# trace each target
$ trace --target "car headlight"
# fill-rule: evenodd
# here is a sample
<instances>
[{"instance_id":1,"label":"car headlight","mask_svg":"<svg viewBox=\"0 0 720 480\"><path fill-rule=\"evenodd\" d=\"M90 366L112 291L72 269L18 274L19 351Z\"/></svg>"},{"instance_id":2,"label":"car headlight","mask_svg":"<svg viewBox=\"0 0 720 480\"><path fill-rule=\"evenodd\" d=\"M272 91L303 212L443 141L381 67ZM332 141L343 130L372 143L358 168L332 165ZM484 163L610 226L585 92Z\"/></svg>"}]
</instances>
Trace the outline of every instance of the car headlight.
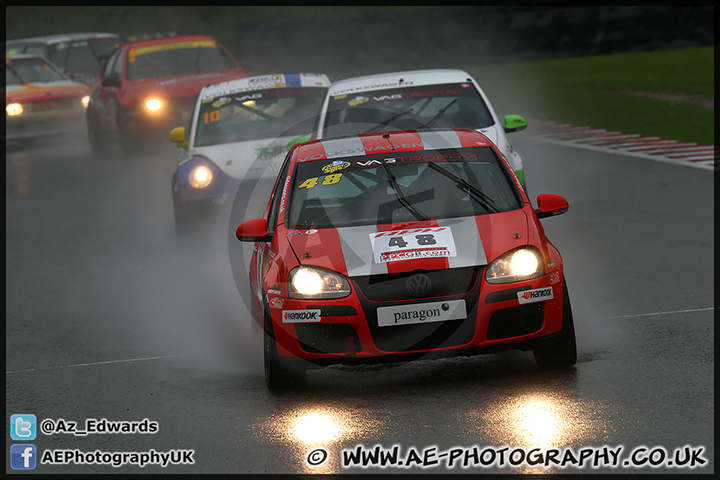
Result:
<instances>
[{"instance_id":1,"label":"car headlight","mask_svg":"<svg viewBox=\"0 0 720 480\"><path fill-rule=\"evenodd\" d=\"M544 264L542 256L536 249L529 247L522 247L506 253L491 262L486 270L485 276L488 283L506 283L526 280L540 276L544 274Z\"/></svg>"},{"instance_id":2,"label":"car headlight","mask_svg":"<svg viewBox=\"0 0 720 480\"><path fill-rule=\"evenodd\" d=\"M156 98L151 98L146 101L145 104L146 109L152 112L156 112L161 110L163 107L163 103L160 99Z\"/></svg>"},{"instance_id":3,"label":"car headlight","mask_svg":"<svg viewBox=\"0 0 720 480\"><path fill-rule=\"evenodd\" d=\"M24 111L24 110L21 104L17 103L11 103L6 105L6 112L8 116L16 116L21 115Z\"/></svg>"},{"instance_id":4,"label":"car headlight","mask_svg":"<svg viewBox=\"0 0 720 480\"><path fill-rule=\"evenodd\" d=\"M308 299L312 298L317 299L340 298L348 296L351 291L349 283L341 274L312 267L300 266L292 270L289 276L288 289L290 298Z\"/></svg>"},{"instance_id":5,"label":"car headlight","mask_svg":"<svg viewBox=\"0 0 720 480\"><path fill-rule=\"evenodd\" d=\"M85 96L81 98L81 102L83 106L83 107L87 108L89 104L90 98L90 96Z\"/></svg>"},{"instance_id":6,"label":"car headlight","mask_svg":"<svg viewBox=\"0 0 720 480\"><path fill-rule=\"evenodd\" d=\"M213 178L213 173L211 169L204 165L199 165L191 170L188 179L188 184L195 188L200 189L207 187L212 182Z\"/></svg>"}]
</instances>

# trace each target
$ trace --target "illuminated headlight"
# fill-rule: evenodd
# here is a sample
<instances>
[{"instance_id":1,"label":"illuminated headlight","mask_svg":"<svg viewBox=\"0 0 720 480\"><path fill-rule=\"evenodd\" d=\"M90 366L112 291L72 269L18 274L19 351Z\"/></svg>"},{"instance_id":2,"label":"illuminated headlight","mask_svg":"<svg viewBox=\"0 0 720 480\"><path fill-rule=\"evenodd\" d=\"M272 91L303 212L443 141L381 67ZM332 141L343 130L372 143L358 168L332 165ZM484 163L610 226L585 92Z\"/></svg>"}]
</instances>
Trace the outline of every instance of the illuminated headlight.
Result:
<instances>
[{"instance_id":1,"label":"illuminated headlight","mask_svg":"<svg viewBox=\"0 0 720 480\"><path fill-rule=\"evenodd\" d=\"M527 247L523 247L507 253L499 257L490 263L486 271L486 280L490 283L506 283L526 280L540 276L544 273L544 267L542 257L538 251L532 248Z\"/></svg>"},{"instance_id":2,"label":"illuminated headlight","mask_svg":"<svg viewBox=\"0 0 720 480\"><path fill-rule=\"evenodd\" d=\"M85 96L81 98L81 102L83 106L83 107L87 108L89 104L90 98L90 96Z\"/></svg>"},{"instance_id":3,"label":"illuminated headlight","mask_svg":"<svg viewBox=\"0 0 720 480\"><path fill-rule=\"evenodd\" d=\"M336 298L340 298L348 296L351 291L348 281L340 274L311 267L300 266L292 270L289 277L289 285L288 289L290 298L300 298L304 299L313 298L321 299Z\"/></svg>"},{"instance_id":4,"label":"illuminated headlight","mask_svg":"<svg viewBox=\"0 0 720 480\"><path fill-rule=\"evenodd\" d=\"M200 189L207 187L213 180L213 174L211 169L203 165L199 165L192 170L189 175L188 182L191 186L195 188Z\"/></svg>"},{"instance_id":5,"label":"illuminated headlight","mask_svg":"<svg viewBox=\"0 0 720 480\"><path fill-rule=\"evenodd\" d=\"M151 98L153 99L148 99L145 104L145 106L148 110L152 112L156 112L162 109L163 105L162 101L156 98Z\"/></svg>"},{"instance_id":6,"label":"illuminated headlight","mask_svg":"<svg viewBox=\"0 0 720 480\"><path fill-rule=\"evenodd\" d=\"M21 104L17 103L12 103L7 105L6 104L6 109L7 115L12 116L16 116L21 115L24 111L24 110Z\"/></svg>"}]
</instances>

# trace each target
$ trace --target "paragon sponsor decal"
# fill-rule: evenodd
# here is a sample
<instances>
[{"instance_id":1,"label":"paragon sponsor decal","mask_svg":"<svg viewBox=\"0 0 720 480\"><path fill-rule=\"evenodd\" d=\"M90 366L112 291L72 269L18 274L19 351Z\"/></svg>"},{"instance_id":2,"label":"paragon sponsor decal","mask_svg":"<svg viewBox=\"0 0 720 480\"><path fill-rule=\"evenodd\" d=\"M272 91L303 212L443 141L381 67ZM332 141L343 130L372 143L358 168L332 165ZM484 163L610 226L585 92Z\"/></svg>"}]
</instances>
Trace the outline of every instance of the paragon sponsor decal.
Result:
<instances>
[{"instance_id":1,"label":"paragon sponsor decal","mask_svg":"<svg viewBox=\"0 0 720 480\"><path fill-rule=\"evenodd\" d=\"M369 234L375 262L379 264L401 260L442 257L455 257L457 253L451 229L447 227L430 227L424 228L398 230Z\"/></svg>"},{"instance_id":2,"label":"paragon sponsor decal","mask_svg":"<svg viewBox=\"0 0 720 480\"><path fill-rule=\"evenodd\" d=\"M296 323L321 322L321 310L318 309L314 310L307 309L309 310L282 310L282 323Z\"/></svg>"},{"instance_id":3,"label":"paragon sponsor decal","mask_svg":"<svg viewBox=\"0 0 720 480\"><path fill-rule=\"evenodd\" d=\"M553 298L553 291L552 287L545 287L543 288L535 289L523 291L517 293L518 300L520 304L524 304L548 300Z\"/></svg>"},{"instance_id":4,"label":"paragon sponsor decal","mask_svg":"<svg viewBox=\"0 0 720 480\"><path fill-rule=\"evenodd\" d=\"M377 309L378 325L382 327L389 326L414 324L463 319L467 317L467 313L465 299L442 302L434 302L408 305L381 307Z\"/></svg>"}]
</instances>

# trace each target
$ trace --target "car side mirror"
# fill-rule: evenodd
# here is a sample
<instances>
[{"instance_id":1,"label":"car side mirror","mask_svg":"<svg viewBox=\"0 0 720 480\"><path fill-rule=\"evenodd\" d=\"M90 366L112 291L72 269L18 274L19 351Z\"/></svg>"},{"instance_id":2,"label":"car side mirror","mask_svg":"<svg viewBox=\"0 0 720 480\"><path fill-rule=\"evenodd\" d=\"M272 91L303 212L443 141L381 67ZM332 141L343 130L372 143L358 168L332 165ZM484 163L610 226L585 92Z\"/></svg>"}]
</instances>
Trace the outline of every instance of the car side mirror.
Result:
<instances>
[{"instance_id":1,"label":"car side mirror","mask_svg":"<svg viewBox=\"0 0 720 480\"><path fill-rule=\"evenodd\" d=\"M273 235L268 232L266 219L262 218L258 218L256 219L248 220L239 226L236 231L236 236L239 241L248 242L268 242L272 240Z\"/></svg>"},{"instance_id":2,"label":"car side mirror","mask_svg":"<svg viewBox=\"0 0 720 480\"><path fill-rule=\"evenodd\" d=\"M290 151L294 145L305 142L310 141L310 138L306 136L301 136L293 139L289 141L285 148L289 151Z\"/></svg>"},{"instance_id":3,"label":"car side mirror","mask_svg":"<svg viewBox=\"0 0 720 480\"><path fill-rule=\"evenodd\" d=\"M186 133L186 129L182 125L171 130L169 138L171 142L176 143L178 147L183 148L187 148L189 145L189 143L185 141Z\"/></svg>"},{"instance_id":4,"label":"car side mirror","mask_svg":"<svg viewBox=\"0 0 720 480\"><path fill-rule=\"evenodd\" d=\"M120 78L119 74L115 73L113 73L105 77L103 77L101 81L103 87L119 87L120 85Z\"/></svg>"},{"instance_id":5,"label":"car side mirror","mask_svg":"<svg viewBox=\"0 0 720 480\"><path fill-rule=\"evenodd\" d=\"M559 215L565 213L569 207L568 201L563 196L555 194L540 194L537 198L537 202L538 208L534 210L538 218L544 218Z\"/></svg>"},{"instance_id":6,"label":"car side mirror","mask_svg":"<svg viewBox=\"0 0 720 480\"><path fill-rule=\"evenodd\" d=\"M503 127L504 131L507 133L517 132L523 130L527 127L527 122L525 118L519 115L506 115L504 121L505 119L505 124Z\"/></svg>"}]
</instances>

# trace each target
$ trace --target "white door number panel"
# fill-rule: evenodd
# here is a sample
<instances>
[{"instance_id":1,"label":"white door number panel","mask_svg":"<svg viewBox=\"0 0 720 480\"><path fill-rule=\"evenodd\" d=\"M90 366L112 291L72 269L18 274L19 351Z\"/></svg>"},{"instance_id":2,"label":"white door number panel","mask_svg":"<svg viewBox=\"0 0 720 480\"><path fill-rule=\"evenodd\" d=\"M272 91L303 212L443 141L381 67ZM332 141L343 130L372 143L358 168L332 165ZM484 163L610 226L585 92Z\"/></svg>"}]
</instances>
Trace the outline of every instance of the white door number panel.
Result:
<instances>
[{"instance_id":1,"label":"white door number panel","mask_svg":"<svg viewBox=\"0 0 720 480\"><path fill-rule=\"evenodd\" d=\"M423 258L448 257L455 257L457 254L451 229L447 227L429 227L425 228L410 229L371 233L370 237L375 263L379 264L393 261Z\"/></svg>"},{"instance_id":2,"label":"white door number panel","mask_svg":"<svg viewBox=\"0 0 720 480\"><path fill-rule=\"evenodd\" d=\"M425 323L459 319L463 319L467 317L465 299L460 300L444 301L398 306L379 307L377 310L378 326L386 326L403 325Z\"/></svg>"}]
</instances>

